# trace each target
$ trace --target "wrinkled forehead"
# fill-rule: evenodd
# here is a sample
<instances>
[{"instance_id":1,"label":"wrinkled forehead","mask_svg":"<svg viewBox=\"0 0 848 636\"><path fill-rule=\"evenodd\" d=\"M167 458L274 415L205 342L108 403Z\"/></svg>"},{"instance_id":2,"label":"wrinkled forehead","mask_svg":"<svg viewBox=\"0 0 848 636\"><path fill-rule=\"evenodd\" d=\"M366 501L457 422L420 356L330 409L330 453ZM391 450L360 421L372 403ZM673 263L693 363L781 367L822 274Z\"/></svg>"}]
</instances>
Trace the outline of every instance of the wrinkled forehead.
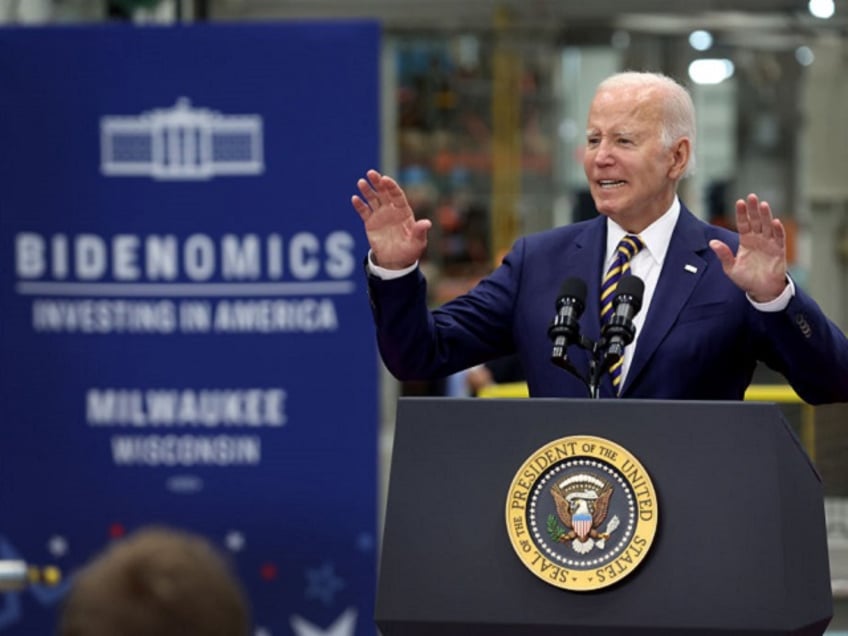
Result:
<instances>
[{"instance_id":1,"label":"wrinkled forehead","mask_svg":"<svg viewBox=\"0 0 848 636\"><path fill-rule=\"evenodd\" d=\"M620 86L600 89L593 99L588 116L587 130L603 131L624 130L631 131L644 131L659 128L663 115L663 103L661 91L657 87L643 86Z\"/></svg>"}]
</instances>

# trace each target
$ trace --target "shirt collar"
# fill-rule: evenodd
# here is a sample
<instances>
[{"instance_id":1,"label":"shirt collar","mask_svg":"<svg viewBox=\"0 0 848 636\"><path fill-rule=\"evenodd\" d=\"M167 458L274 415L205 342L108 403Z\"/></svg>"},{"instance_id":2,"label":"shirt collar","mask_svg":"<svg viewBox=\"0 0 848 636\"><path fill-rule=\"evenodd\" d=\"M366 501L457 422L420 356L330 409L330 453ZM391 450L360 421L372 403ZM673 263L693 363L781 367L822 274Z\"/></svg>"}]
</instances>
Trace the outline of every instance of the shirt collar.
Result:
<instances>
[{"instance_id":1,"label":"shirt collar","mask_svg":"<svg viewBox=\"0 0 848 636\"><path fill-rule=\"evenodd\" d=\"M679 199L676 194L669 209L660 217L639 234L645 246L643 250L649 254L658 265L662 265L667 252L673 231L679 216L681 207ZM607 262L611 259L620 240L628 233L616 223L607 217L607 244L606 248Z\"/></svg>"}]
</instances>

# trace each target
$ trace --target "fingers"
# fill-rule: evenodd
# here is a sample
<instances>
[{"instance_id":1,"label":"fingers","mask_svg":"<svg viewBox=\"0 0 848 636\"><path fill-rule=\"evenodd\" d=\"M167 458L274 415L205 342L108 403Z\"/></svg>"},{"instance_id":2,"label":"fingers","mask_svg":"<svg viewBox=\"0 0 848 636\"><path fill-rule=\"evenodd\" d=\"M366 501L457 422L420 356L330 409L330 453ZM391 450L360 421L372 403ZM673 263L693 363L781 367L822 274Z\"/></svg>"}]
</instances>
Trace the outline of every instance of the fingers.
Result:
<instances>
[{"instance_id":1,"label":"fingers","mask_svg":"<svg viewBox=\"0 0 848 636\"><path fill-rule=\"evenodd\" d=\"M774 236L774 220L769 204L765 201L760 202L756 194L751 193L744 200L740 199L736 201L737 224L737 228L740 234L749 233L760 234L764 237L769 239Z\"/></svg>"},{"instance_id":2,"label":"fingers","mask_svg":"<svg viewBox=\"0 0 848 636\"><path fill-rule=\"evenodd\" d=\"M779 248L785 252L786 246L786 234L785 229L782 223L779 219L772 219L771 222L772 234Z\"/></svg>"},{"instance_id":3,"label":"fingers","mask_svg":"<svg viewBox=\"0 0 848 636\"><path fill-rule=\"evenodd\" d=\"M370 170L368 174L369 179L360 178L357 182L357 187L361 194L362 198L370 209L374 209L380 205L380 199L375 184L379 182L379 178L375 179L371 179ZM358 207L356 211L361 211Z\"/></svg>"},{"instance_id":4,"label":"fingers","mask_svg":"<svg viewBox=\"0 0 848 636\"><path fill-rule=\"evenodd\" d=\"M377 170L371 169L366 172L366 178L360 178L357 182L357 187L361 194L361 198L354 197L360 201L364 201L372 210L385 202L381 198L387 191L392 186L402 193L398 185L391 178L382 176ZM354 203L355 208L357 203Z\"/></svg>"},{"instance_id":5,"label":"fingers","mask_svg":"<svg viewBox=\"0 0 848 636\"><path fill-rule=\"evenodd\" d=\"M362 219L366 220L371 213L371 208L358 196L354 195L351 199L351 202L354 208Z\"/></svg>"},{"instance_id":6,"label":"fingers","mask_svg":"<svg viewBox=\"0 0 848 636\"><path fill-rule=\"evenodd\" d=\"M351 199L352 204L360 216L365 220L381 206L390 205L399 208L405 208L411 210L404 191L395 180L372 169L367 171L366 178L361 178L356 182L360 195L354 195Z\"/></svg>"},{"instance_id":7,"label":"fingers","mask_svg":"<svg viewBox=\"0 0 848 636\"><path fill-rule=\"evenodd\" d=\"M751 226L750 219L748 215L748 209L746 200L740 199L736 201L737 230L741 234L751 232Z\"/></svg>"},{"instance_id":8,"label":"fingers","mask_svg":"<svg viewBox=\"0 0 848 636\"><path fill-rule=\"evenodd\" d=\"M427 242L428 233L431 228L432 224L429 219L422 219L415 222L412 231L413 236L416 241L426 246Z\"/></svg>"},{"instance_id":9,"label":"fingers","mask_svg":"<svg viewBox=\"0 0 848 636\"><path fill-rule=\"evenodd\" d=\"M709 242L710 249L711 248L718 258L722 265L723 270L727 273L732 269L735 262L735 257L731 249L726 244L719 240L714 239Z\"/></svg>"},{"instance_id":10,"label":"fingers","mask_svg":"<svg viewBox=\"0 0 848 636\"><path fill-rule=\"evenodd\" d=\"M383 191L387 196L390 203L397 207L409 207L405 194L402 189L396 181L390 177L386 176L382 176L380 183Z\"/></svg>"}]
</instances>

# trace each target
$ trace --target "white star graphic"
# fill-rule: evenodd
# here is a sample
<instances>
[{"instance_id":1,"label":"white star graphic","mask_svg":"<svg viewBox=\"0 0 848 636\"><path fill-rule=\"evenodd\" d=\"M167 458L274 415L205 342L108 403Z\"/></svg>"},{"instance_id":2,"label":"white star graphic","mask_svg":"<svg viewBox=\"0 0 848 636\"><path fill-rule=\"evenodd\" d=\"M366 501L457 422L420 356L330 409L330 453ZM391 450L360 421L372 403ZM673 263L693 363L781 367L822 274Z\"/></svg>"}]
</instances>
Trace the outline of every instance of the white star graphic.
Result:
<instances>
[{"instance_id":1,"label":"white star graphic","mask_svg":"<svg viewBox=\"0 0 848 636\"><path fill-rule=\"evenodd\" d=\"M344 613L339 616L331 626L324 630L316 626L298 615L292 615L290 619L291 626L296 636L353 636L356 624L357 610L353 607L349 607Z\"/></svg>"},{"instance_id":2,"label":"white star graphic","mask_svg":"<svg viewBox=\"0 0 848 636\"><path fill-rule=\"evenodd\" d=\"M235 552L240 552L244 547L246 542L243 534L237 530L231 530L225 537L225 544L230 551Z\"/></svg>"},{"instance_id":3,"label":"white star graphic","mask_svg":"<svg viewBox=\"0 0 848 636\"><path fill-rule=\"evenodd\" d=\"M53 535L48 542L48 552L55 557L61 557L68 553L68 544L66 539L60 535Z\"/></svg>"}]
</instances>

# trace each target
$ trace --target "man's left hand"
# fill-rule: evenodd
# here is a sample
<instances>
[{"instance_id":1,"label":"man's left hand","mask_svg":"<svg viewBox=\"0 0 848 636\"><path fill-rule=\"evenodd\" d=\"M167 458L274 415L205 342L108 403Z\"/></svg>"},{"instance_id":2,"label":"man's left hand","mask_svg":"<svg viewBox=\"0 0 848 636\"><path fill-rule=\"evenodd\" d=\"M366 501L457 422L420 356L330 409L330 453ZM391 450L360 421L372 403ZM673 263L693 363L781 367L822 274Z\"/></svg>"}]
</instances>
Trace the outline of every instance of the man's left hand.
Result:
<instances>
[{"instance_id":1,"label":"man's left hand","mask_svg":"<svg viewBox=\"0 0 848 636\"><path fill-rule=\"evenodd\" d=\"M755 301L761 303L770 301L778 297L787 285L786 234L781 221L773 217L768 203L760 200L757 195L752 193L745 200L741 199L736 202L737 226L740 239L739 248L735 256L726 244L718 240L710 240L710 246L721 262L725 274Z\"/></svg>"}]
</instances>

